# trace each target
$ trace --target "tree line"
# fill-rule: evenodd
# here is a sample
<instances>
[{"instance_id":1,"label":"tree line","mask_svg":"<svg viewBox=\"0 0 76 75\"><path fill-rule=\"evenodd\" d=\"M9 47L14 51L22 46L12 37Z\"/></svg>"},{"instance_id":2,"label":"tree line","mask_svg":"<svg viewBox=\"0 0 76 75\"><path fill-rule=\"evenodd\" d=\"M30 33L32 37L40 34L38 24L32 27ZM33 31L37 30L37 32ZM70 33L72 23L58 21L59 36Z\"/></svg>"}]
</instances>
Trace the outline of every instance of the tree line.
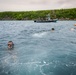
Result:
<instances>
[{"instance_id":1,"label":"tree line","mask_svg":"<svg viewBox=\"0 0 76 75\"><path fill-rule=\"evenodd\" d=\"M6 12L0 12L0 20L30 20L41 19L45 19L47 14L50 14L50 17L53 19L58 18L56 19L65 20L76 20L76 8L72 8L70 9L62 9L52 10L48 10L34 11L28 11L14 12L10 11Z\"/></svg>"}]
</instances>

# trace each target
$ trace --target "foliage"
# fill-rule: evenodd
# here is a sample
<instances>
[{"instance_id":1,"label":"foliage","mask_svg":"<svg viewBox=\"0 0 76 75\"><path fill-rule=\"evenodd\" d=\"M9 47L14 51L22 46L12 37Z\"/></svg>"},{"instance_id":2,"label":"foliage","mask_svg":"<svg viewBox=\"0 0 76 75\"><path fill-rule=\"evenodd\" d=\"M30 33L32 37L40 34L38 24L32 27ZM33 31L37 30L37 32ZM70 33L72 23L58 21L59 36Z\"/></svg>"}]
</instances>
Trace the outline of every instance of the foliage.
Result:
<instances>
[{"instance_id":1,"label":"foliage","mask_svg":"<svg viewBox=\"0 0 76 75\"><path fill-rule=\"evenodd\" d=\"M24 12L26 11L20 12L9 12L11 11L7 12L0 12L0 20L28 20L41 19L45 19L47 14L50 14L51 18L65 19L71 20L70 19L74 20L75 19L76 21L76 8L71 8L73 9L63 9L53 10L49 10L35 11L28 11Z\"/></svg>"}]
</instances>

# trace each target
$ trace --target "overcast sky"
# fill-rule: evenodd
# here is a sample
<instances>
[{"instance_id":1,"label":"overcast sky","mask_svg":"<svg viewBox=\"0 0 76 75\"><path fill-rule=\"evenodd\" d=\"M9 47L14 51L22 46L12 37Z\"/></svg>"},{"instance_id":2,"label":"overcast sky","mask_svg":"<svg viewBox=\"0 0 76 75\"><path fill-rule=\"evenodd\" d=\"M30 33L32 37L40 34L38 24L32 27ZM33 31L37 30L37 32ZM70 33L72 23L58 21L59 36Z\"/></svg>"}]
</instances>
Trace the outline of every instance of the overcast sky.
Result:
<instances>
[{"instance_id":1,"label":"overcast sky","mask_svg":"<svg viewBox=\"0 0 76 75\"><path fill-rule=\"evenodd\" d=\"M40 10L45 10L58 9L71 8L76 8L76 0L0 0L0 11L27 11Z\"/></svg>"}]
</instances>

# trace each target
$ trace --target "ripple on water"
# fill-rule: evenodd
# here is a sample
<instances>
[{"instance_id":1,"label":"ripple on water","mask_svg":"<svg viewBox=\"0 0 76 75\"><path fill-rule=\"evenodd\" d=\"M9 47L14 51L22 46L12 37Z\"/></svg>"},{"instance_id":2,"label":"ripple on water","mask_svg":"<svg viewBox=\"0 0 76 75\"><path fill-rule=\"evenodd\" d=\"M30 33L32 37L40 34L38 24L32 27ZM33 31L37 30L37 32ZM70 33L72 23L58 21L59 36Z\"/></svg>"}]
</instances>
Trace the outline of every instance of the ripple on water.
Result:
<instances>
[{"instance_id":1,"label":"ripple on water","mask_svg":"<svg viewBox=\"0 0 76 75\"><path fill-rule=\"evenodd\" d=\"M70 31L70 30L75 23L74 21L60 21L56 23L49 23L45 24L35 23L32 21L1 21L0 24L1 33L0 34L0 67L0 75L76 75L76 48L75 44L76 44L75 40L76 34L75 36L75 31ZM15 45L15 46L14 50L10 51L7 50L7 42L10 40L14 41ZM49 31L52 29L50 28L55 28L55 31L53 32ZM2 31L3 29L4 31L4 32ZM67 22L67 26L66 24Z\"/></svg>"}]
</instances>

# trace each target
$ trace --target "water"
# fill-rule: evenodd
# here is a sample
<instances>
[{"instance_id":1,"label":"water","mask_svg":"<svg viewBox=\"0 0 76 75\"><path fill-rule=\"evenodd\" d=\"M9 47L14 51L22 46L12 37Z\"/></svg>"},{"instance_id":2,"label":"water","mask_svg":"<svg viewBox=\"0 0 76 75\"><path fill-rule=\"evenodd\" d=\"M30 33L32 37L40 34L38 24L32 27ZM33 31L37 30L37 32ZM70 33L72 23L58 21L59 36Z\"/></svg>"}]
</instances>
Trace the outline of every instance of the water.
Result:
<instances>
[{"instance_id":1,"label":"water","mask_svg":"<svg viewBox=\"0 0 76 75\"><path fill-rule=\"evenodd\" d=\"M74 30L69 30L72 28L76 28L74 25L76 22L76 21L59 21L56 23L35 23L32 21L0 21L0 75L76 75L76 29ZM7 42L9 41L12 40L14 42L15 46L13 50L8 50L7 46ZM51 31L51 28L55 28L55 31Z\"/></svg>"}]
</instances>

